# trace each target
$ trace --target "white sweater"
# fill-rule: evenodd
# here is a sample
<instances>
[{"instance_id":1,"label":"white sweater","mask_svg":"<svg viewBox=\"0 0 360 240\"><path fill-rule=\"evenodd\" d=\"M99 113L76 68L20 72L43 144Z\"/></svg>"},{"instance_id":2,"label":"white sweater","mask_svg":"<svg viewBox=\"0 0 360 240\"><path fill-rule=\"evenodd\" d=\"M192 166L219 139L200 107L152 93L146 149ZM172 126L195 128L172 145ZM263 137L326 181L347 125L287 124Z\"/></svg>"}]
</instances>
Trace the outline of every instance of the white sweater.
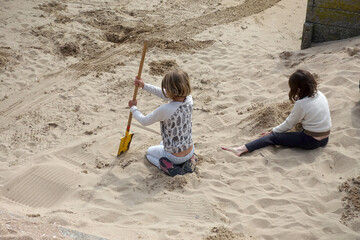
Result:
<instances>
[{"instance_id":1,"label":"white sweater","mask_svg":"<svg viewBox=\"0 0 360 240\"><path fill-rule=\"evenodd\" d=\"M313 132L320 132L318 133L329 131L332 127L329 107L328 102L324 94L318 91L314 97L306 97L302 99L296 101L292 110L290 114L285 121L273 129L272 131L278 133L285 132L293 128L297 123L301 122L304 129Z\"/></svg>"}]
</instances>

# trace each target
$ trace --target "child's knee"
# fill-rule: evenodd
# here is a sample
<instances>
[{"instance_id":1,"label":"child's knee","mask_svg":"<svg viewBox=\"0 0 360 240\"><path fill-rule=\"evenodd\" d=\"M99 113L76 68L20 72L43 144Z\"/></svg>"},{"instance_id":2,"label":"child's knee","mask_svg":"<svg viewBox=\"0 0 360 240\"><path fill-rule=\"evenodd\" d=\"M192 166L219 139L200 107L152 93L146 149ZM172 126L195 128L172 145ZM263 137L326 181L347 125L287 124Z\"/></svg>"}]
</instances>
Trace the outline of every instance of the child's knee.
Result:
<instances>
[{"instance_id":1,"label":"child's knee","mask_svg":"<svg viewBox=\"0 0 360 240\"><path fill-rule=\"evenodd\" d=\"M160 166L159 159L150 155L146 155L147 160L154 165L160 169L161 169Z\"/></svg>"},{"instance_id":2,"label":"child's knee","mask_svg":"<svg viewBox=\"0 0 360 240\"><path fill-rule=\"evenodd\" d=\"M151 152L151 147L149 147L146 152L146 155L152 155L150 154Z\"/></svg>"},{"instance_id":3,"label":"child's knee","mask_svg":"<svg viewBox=\"0 0 360 240\"><path fill-rule=\"evenodd\" d=\"M146 152L146 155L153 155L151 156L159 155L155 153L158 152L157 147L158 146L152 146L148 148Z\"/></svg>"},{"instance_id":4,"label":"child's knee","mask_svg":"<svg viewBox=\"0 0 360 240\"><path fill-rule=\"evenodd\" d=\"M155 145L157 146L153 146L149 147L147 151L146 150L146 155L149 155L155 157L159 159L164 156L164 151L163 146L159 145Z\"/></svg>"}]
</instances>

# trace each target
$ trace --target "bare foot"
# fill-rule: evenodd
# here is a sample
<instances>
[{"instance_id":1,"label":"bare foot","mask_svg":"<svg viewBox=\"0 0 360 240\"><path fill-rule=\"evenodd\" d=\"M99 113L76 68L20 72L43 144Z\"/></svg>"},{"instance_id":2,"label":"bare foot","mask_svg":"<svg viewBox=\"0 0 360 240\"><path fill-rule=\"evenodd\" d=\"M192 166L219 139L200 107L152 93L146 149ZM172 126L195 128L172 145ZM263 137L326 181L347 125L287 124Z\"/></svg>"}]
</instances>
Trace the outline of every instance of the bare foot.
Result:
<instances>
[{"instance_id":1,"label":"bare foot","mask_svg":"<svg viewBox=\"0 0 360 240\"><path fill-rule=\"evenodd\" d=\"M232 148L230 148L222 146L221 149L232 152L233 153L237 156L239 156L244 153L248 152L248 150L245 145L241 145L243 146Z\"/></svg>"}]
</instances>

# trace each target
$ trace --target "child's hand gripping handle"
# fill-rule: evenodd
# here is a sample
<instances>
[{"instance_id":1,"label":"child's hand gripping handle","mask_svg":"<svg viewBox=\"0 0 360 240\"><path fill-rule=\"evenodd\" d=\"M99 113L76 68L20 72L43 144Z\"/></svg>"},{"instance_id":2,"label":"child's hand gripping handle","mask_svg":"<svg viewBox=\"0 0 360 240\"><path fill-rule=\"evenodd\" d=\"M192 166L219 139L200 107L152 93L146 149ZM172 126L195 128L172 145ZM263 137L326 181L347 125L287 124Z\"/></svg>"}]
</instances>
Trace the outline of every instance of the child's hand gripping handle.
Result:
<instances>
[{"instance_id":1,"label":"child's hand gripping handle","mask_svg":"<svg viewBox=\"0 0 360 240\"><path fill-rule=\"evenodd\" d=\"M142 55L142 56L138 72L137 79L141 79L141 75L144 62L146 52L147 48L147 43L145 40ZM126 135L128 135L130 130L130 127L132 119L132 114L130 110L126 132ZM136 84L135 87L132 100L135 101L137 96L138 88L138 87Z\"/></svg>"}]
</instances>

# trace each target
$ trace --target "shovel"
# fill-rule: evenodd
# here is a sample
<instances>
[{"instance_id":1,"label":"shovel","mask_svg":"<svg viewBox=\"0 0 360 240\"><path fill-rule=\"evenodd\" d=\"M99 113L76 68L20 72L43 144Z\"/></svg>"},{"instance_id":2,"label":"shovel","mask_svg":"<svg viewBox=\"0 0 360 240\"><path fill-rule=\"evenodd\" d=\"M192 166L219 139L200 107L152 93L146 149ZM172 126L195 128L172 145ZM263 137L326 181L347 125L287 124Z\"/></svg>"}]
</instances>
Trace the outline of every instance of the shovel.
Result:
<instances>
[{"instance_id":1,"label":"shovel","mask_svg":"<svg viewBox=\"0 0 360 240\"><path fill-rule=\"evenodd\" d=\"M130 110L128 121L128 122L126 130L125 137L121 138L121 140L119 148L117 155L118 156L123 153L129 149L133 134L128 133L130 132L130 127L132 119L132 114ZM140 79L141 77L142 70L146 52L147 48L147 43L145 40L141 60L138 72L137 79ZM135 86L133 97L133 99L131 100L135 101L136 99L138 88L138 86Z\"/></svg>"}]
</instances>

